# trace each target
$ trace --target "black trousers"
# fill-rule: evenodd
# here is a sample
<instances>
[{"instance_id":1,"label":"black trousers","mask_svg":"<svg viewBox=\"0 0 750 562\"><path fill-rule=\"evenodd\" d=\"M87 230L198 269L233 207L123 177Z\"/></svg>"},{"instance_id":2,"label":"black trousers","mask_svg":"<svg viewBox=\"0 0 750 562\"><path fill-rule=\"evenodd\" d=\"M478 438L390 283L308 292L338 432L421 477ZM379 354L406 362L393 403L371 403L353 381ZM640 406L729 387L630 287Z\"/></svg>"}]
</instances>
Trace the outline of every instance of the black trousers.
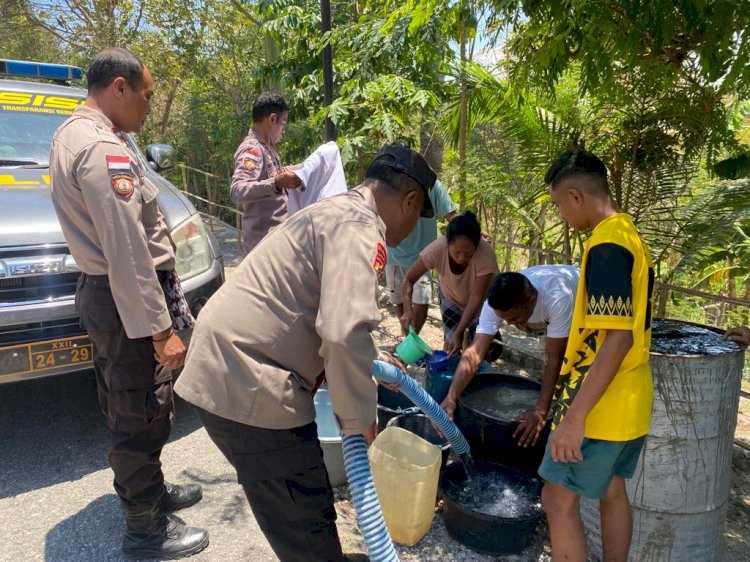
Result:
<instances>
[{"instance_id":1,"label":"black trousers","mask_svg":"<svg viewBox=\"0 0 750 562\"><path fill-rule=\"evenodd\" d=\"M314 422L301 427L285 430L264 429L235 422L196 408L199 415L210 437L235 469L257 522L281 562L342 562L343 556L335 521L336 517L333 495L317 435L317 428Z\"/></svg>"},{"instance_id":2,"label":"black trousers","mask_svg":"<svg viewBox=\"0 0 750 562\"><path fill-rule=\"evenodd\" d=\"M152 510L157 506L164 492L164 476L161 468L160 455L171 431L173 414L172 372L156 363L151 338L129 339L126 334L112 296L106 276L87 276L83 273L79 281L76 294L76 305L84 328L93 344L93 356L100 408L105 416L111 440L108 455L109 462L114 474L114 486L125 512L135 514Z\"/></svg>"}]
</instances>

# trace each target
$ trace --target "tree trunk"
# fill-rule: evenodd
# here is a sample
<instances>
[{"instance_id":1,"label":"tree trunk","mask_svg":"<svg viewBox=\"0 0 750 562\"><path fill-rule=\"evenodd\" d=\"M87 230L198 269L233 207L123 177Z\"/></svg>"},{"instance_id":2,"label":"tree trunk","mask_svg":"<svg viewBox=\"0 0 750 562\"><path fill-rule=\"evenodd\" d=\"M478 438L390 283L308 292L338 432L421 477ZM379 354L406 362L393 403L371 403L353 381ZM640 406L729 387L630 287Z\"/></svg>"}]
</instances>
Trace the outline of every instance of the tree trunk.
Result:
<instances>
[{"instance_id":1,"label":"tree trunk","mask_svg":"<svg viewBox=\"0 0 750 562\"><path fill-rule=\"evenodd\" d=\"M364 169L364 160L363 155L361 149L357 149L357 180L356 182L358 186L363 180L364 178L365 167Z\"/></svg>"},{"instance_id":2,"label":"tree trunk","mask_svg":"<svg viewBox=\"0 0 750 562\"><path fill-rule=\"evenodd\" d=\"M658 293L658 297L656 318L666 318L666 309L668 302L669 298L670 290L663 286L662 286Z\"/></svg>"},{"instance_id":3,"label":"tree trunk","mask_svg":"<svg viewBox=\"0 0 750 562\"><path fill-rule=\"evenodd\" d=\"M334 91L333 76L332 48L329 40L323 49L322 55L322 59L324 86L324 106L329 107L333 102ZM331 9L329 0L321 0L321 32L324 35L331 30ZM330 117L328 115L325 119L325 137L327 142L335 141L337 137L335 127Z\"/></svg>"},{"instance_id":4,"label":"tree trunk","mask_svg":"<svg viewBox=\"0 0 750 562\"><path fill-rule=\"evenodd\" d=\"M727 260L727 265L728 269L727 274L727 296L736 299L737 297L737 289L736 282L735 278L731 276L731 272L734 265L734 259L731 258ZM727 312L730 314L735 312L737 308L735 304L727 304Z\"/></svg>"},{"instance_id":5,"label":"tree trunk","mask_svg":"<svg viewBox=\"0 0 750 562\"><path fill-rule=\"evenodd\" d=\"M504 258L503 271L510 271L511 266L512 250L510 247L506 246L504 249ZM507 239L508 242L514 242L514 237L511 231L510 220L509 218L505 218L503 222L505 228L505 232L503 233L502 238Z\"/></svg>"},{"instance_id":6,"label":"tree trunk","mask_svg":"<svg viewBox=\"0 0 750 562\"><path fill-rule=\"evenodd\" d=\"M439 176L443 170L444 144L441 138L436 133L436 127L430 123L425 123L421 126L420 133L420 152L428 163Z\"/></svg>"},{"instance_id":7,"label":"tree trunk","mask_svg":"<svg viewBox=\"0 0 750 562\"><path fill-rule=\"evenodd\" d=\"M621 192L619 196L620 198L617 202L624 211L629 212L630 206L630 198L633 188L634 179L638 161L638 150L640 143L641 130L643 125L643 114L641 113L637 130L636 137L633 142L631 153L631 157L629 165L629 174L628 183L624 193ZM622 199L624 194L624 200Z\"/></svg>"},{"instance_id":8,"label":"tree trunk","mask_svg":"<svg viewBox=\"0 0 750 562\"><path fill-rule=\"evenodd\" d=\"M534 253L535 264L542 265L546 263L546 255L542 252L538 250L543 250L543 237L542 233L544 232L546 223L546 218L547 202L542 203L542 204L535 223L537 227L536 231L532 231L530 239L531 245L535 248Z\"/></svg>"},{"instance_id":9,"label":"tree trunk","mask_svg":"<svg viewBox=\"0 0 750 562\"><path fill-rule=\"evenodd\" d=\"M178 78L173 83L169 93L165 104L164 113L161 120L160 125L160 136L163 138L166 133L167 127L172 105L176 95L179 86L181 82Z\"/></svg>"},{"instance_id":10,"label":"tree trunk","mask_svg":"<svg viewBox=\"0 0 750 562\"><path fill-rule=\"evenodd\" d=\"M460 26L460 102L459 125L459 188L460 198L459 203L461 211L465 210L467 202L466 169L466 144L468 128L468 106L467 83L465 73L467 37L467 31L465 17L463 17Z\"/></svg>"},{"instance_id":11,"label":"tree trunk","mask_svg":"<svg viewBox=\"0 0 750 562\"><path fill-rule=\"evenodd\" d=\"M264 37L264 52L267 66L270 66L277 62L279 55L279 46L270 33L271 32L266 31ZM266 76L265 85L267 91L280 92L281 88L280 81L273 75L270 73Z\"/></svg>"}]
</instances>

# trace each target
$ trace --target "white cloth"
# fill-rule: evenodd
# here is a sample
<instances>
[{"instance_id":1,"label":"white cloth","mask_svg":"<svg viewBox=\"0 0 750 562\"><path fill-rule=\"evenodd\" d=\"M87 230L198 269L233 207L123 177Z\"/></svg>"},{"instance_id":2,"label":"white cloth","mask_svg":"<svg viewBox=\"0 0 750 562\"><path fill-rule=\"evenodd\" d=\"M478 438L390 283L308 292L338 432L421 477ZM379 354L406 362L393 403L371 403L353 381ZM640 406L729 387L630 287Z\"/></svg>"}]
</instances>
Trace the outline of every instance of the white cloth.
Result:
<instances>
[{"instance_id":1,"label":"white cloth","mask_svg":"<svg viewBox=\"0 0 750 562\"><path fill-rule=\"evenodd\" d=\"M301 180L303 185L298 188L288 191L288 212L289 216L309 205L331 196L347 192L346 180L339 150L335 142L331 141L318 147L294 172Z\"/></svg>"},{"instance_id":2,"label":"white cloth","mask_svg":"<svg viewBox=\"0 0 750 562\"><path fill-rule=\"evenodd\" d=\"M529 326L537 325L546 326L546 336L553 338L564 338L568 337L571 324L580 272L577 267L565 265L544 265L527 268L521 272L538 291L536 306L527 322ZM485 299L476 333L494 335L503 323Z\"/></svg>"}]
</instances>

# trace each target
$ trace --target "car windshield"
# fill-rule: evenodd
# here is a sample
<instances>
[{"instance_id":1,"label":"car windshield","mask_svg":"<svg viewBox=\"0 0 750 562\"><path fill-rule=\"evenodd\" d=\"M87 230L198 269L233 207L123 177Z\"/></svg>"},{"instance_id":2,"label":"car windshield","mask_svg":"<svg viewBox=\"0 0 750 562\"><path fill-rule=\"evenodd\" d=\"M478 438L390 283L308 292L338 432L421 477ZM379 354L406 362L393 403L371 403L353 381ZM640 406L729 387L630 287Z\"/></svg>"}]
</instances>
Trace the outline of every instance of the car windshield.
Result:
<instances>
[{"instance_id":1,"label":"car windshield","mask_svg":"<svg viewBox=\"0 0 750 562\"><path fill-rule=\"evenodd\" d=\"M78 99L12 92L3 92L0 88L0 167L31 165L48 166L52 138L56 130L70 115L74 107L82 102Z\"/></svg>"}]
</instances>

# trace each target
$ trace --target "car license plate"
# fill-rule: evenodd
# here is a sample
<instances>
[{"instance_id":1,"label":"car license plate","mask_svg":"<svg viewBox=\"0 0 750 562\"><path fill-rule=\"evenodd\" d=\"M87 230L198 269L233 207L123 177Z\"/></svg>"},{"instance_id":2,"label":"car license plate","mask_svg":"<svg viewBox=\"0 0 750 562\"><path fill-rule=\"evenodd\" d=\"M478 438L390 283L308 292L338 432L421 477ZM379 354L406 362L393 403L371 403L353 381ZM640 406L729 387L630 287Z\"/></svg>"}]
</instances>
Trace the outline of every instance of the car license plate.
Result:
<instances>
[{"instance_id":1,"label":"car license plate","mask_svg":"<svg viewBox=\"0 0 750 562\"><path fill-rule=\"evenodd\" d=\"M0 376L15 376L61 368L73 365L89 366L93 359L92 344L86 335L0 348Z\"/></svg>"}]
</instances>

